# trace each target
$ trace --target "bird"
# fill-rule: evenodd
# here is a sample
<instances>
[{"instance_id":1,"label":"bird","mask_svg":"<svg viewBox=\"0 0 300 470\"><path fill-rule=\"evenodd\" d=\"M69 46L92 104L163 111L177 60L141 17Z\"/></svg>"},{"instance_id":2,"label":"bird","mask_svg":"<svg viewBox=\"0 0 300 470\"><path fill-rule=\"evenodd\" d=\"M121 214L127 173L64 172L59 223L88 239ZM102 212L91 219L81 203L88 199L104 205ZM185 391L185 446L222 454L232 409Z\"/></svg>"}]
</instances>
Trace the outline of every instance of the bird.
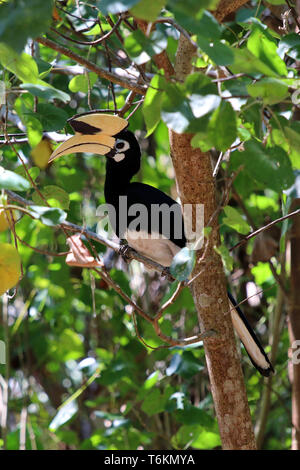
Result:
<instances>
[{"instance_id":1,"label":"bird","mask_svg":"<svg viewBox=\"0 0 300 470\"><path fill-rule=\"evenodd\" d=\"M56 148L49 159L49 163L63 155L82 152L98 154L106 157L106 173L104 189L104 194L106 202L112 210L109 214L110 220L113 230L120 240L126 240L129 246L150 259L167 268L171 265L175 255L187 245L187 239L185 235L185 223L180 204L175 201L168 195L159 189L144 183L130 181L138 173L141 163L141 151L139 143L133 132L128 129L129 124L127 120L118 116L95 112L88 112L73 116L67 121L76 133ZM233 296L228 291L228 297L231 314L232 323L253 365L262 375L267 377L275 371L259 340ZM158 210L158 214L152 209L162 207L169 210L169 223L165 223L164 213ZM143 217L136 217L139 211L143 213Z\"/></svg>"}]
</instances>

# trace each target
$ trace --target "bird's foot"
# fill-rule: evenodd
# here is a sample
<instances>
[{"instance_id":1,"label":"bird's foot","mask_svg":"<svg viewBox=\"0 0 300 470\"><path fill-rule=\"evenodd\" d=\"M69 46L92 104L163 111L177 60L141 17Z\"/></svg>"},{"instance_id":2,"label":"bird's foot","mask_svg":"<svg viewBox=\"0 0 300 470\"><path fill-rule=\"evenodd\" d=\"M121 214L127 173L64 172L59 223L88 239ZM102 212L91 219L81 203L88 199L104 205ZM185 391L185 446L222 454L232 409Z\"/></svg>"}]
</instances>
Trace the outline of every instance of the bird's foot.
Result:
<instances>
[{"instance_id":1,"label":"bird's foot","mask_svg":"<svg viewBox=\"0 0 300 470\"><path fill-rule=\"evenodd\" d=\"M127 262L130 260L128 253L130 249L130 248L126 241L122 239L120 242L119 253L124 261Z\"/></svg>"},{"instance_id":2,"label":"bird's foot","mask_svg":"<svg viewBox=\"0 0 300 470\"><path fill-rule=\"evenodd\" d=\"M161 270L161 275L162 277L166 277L168 280L172 279L173 281L173 279L170 273L169 267L164 267L162 271Z\"/></svg>"}]
</instances>

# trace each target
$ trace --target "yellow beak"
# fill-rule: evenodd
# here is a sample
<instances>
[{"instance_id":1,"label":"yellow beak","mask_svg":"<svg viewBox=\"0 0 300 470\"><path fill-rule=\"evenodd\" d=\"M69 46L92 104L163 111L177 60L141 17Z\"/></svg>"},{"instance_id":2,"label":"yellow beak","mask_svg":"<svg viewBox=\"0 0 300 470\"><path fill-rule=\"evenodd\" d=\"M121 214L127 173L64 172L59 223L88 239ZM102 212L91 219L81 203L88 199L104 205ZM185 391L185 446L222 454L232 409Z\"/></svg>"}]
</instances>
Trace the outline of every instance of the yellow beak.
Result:
<instances>
[{"instance_id":1,"label":"yellow beak","mask_svg":"<svg viewBox=\"0 0 300 470\"><path fill-rule=\"evenodd\" d=\"M116 139L113 137L123 130L128 126L128 122L120 117L106 114L94 113L90 113L73 117L69 121L70 124L75 131L75 135L70 138L60 145L50 156L49 163L60 156L72 153L83 152L92 153L102 155L107 155L114 147Z\"/></svg>"}]
</instances>

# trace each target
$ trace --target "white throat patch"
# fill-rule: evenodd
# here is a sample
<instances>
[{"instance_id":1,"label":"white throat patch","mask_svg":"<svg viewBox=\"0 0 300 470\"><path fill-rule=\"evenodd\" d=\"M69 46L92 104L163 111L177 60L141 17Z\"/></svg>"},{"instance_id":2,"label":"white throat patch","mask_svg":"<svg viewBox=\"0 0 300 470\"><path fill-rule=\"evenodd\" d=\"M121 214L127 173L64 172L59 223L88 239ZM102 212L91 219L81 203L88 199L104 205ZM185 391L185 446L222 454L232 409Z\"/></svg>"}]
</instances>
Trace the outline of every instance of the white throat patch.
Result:
<instances>
[{"instance_id":1,"label":"white throat patch","mask_svg":"<svg viewBox=\"0 0 300 470\"><path fill-rule=\"evenodd\" d=\"M118 162L122 161L125 157L125 154L123 153L118 153L113 157L114 161Z\"/></svg>"}]
</instances>

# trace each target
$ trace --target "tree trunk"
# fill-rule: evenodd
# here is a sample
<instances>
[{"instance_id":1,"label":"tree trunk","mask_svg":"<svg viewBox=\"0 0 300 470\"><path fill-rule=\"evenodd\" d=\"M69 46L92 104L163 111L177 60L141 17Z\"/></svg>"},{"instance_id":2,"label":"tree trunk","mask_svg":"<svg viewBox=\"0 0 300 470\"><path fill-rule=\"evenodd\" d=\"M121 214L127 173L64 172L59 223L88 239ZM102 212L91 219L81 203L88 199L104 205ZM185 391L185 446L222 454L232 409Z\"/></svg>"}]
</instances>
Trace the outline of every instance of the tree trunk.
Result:
<instances>
[{"instance_id":1,"label":"tree trunk","mask_svg":"<svg viewBox=\"0 0 300 470\"><path fill-rule=\"evenodd\" d=\"M224 272L221 258L213 248L219 244L218 221L216 217L211 224L212 230L210 234L208 248L201 264L197 263L193 275L206 267L193 283L192 291L195 304L199 317L200 326L202 331L213 329L217 331L217 337L210 338L204 341L204 346L217 418L219 426L223 449L256 449L256 445L246 393L240 361L238 356L230 313ZM192 135L186 134L177 134L171 130L169 134L170 138L171 154L175 171L178 194L182 204L204 204L204 225L206 226L217 208L215 194L215 184L212 174L212 167L209 153L204 153L199 149L192 149L191 144ZM176 79L183 80L191 71L191 60L195 52L194 46L182 35L178 47L175 65ZM197 261L201 258L204 250L197 250Z\"/></svg>"},{"instance_id":2,"label":"tree trunk","mask_svg":"<svg viewBox=\"0 0 300 470\"><path fill-rule=\"evenodd\" d=\"M300 216L293 218L293 224L290 232L291 238L291 277L290 298L290 302L288 314L288 327L291 347L290 356L292 356L295 352L295 348L299 350L300 344L295 342L300 340L300 261ZM299 353L294 359L289 362L289 375L292 387L292 450L300 450L300 370ZM300 199L295 199L290 210L291 212L300 207Z\"/></svg>"}]
</instances>

